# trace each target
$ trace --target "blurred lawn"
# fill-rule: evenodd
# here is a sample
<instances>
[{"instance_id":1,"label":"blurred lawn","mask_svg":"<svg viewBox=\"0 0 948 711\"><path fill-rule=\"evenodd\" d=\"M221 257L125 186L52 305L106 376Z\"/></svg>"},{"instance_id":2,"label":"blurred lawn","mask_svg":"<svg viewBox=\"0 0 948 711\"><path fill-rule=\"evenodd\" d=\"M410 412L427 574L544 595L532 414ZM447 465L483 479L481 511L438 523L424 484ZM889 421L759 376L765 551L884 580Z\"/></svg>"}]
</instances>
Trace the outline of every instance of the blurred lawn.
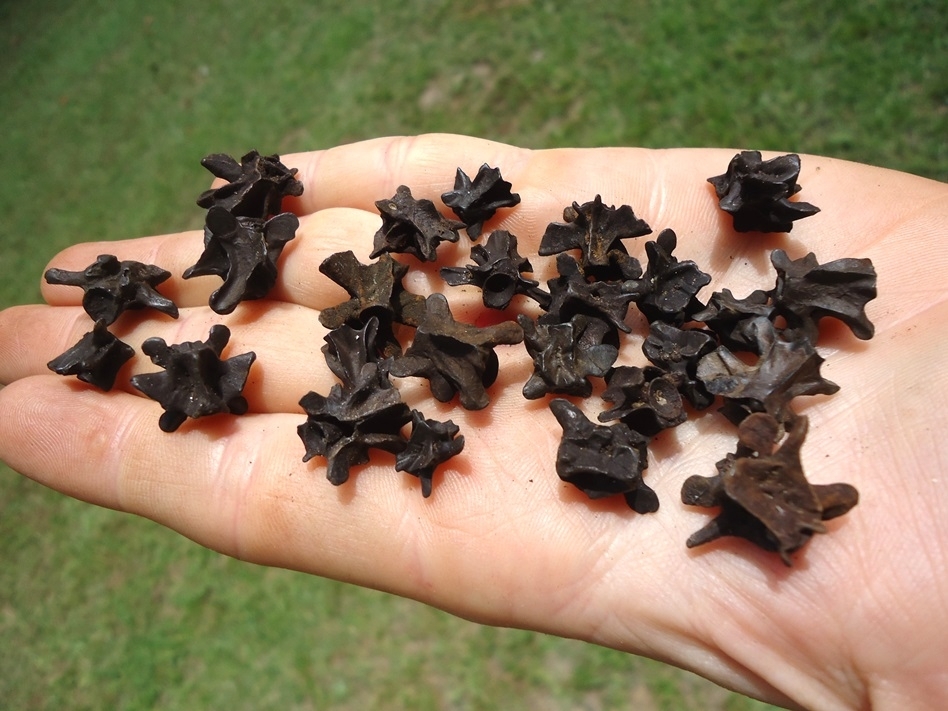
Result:
<instances>
[{"instance_id":1,"label":"blurred lawn","mask_svg":"<svg viewBox=\"0 0 948 711\"><path fill-rule=\"evenodd\" d=\"M289 3L0 0L0 144L5 166L0 183L0 306L35 301L43 265L66 244L196 228L203 214L192 202L209 180L197 161L208 152L291 152L387 134L451 130L534 147L565 145L723 146L831 154L948 180L948 6L942 0L750 3L639 0L625 3L489 2L448 3L423 0ZM669 667L584 644L519 631L484 628L391 596L278 570L266 570L220 557L148 522L69 501L2 469L0 484L0 708L573 709L744 709L764 707Z\"/></svg>"}]
</instances>

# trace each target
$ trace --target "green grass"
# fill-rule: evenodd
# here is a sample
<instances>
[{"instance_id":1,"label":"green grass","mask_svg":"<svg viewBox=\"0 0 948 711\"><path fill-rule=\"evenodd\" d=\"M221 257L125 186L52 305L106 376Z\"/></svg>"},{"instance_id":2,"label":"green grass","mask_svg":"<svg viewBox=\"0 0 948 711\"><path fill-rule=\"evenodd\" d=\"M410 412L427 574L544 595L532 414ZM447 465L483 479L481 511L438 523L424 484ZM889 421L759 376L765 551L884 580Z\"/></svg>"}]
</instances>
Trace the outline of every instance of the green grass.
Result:
<instances>
[{"instance_id":1,"label":"green grass","mask_svg":"<svg viewBox=\"0 0 948 711\"><path fill-rule=\"evenodd\" d=\"M371 2L165 3L46 0L24 3L0 0L0 148L4 157L0 189L0 306L35 301L42 267L63 245L198 227L203 215L192 203L209 179L197 160L208 152L290 152L386 134L446 131L474 134L533 147L565 145L712 145L830 154L948 180L948 7L941 1L842 3L794 0L777 4L641 0L627 3L505 2ZM215 555L149 522L79 504L1 470L0 487L0 707L17 709L148 708L397 708L442 709L702 708L747 709L761 706L666 666L581 643L518 631L479 627L403 599L283 571L261 569Z\"/></svg>"}]
</instances>

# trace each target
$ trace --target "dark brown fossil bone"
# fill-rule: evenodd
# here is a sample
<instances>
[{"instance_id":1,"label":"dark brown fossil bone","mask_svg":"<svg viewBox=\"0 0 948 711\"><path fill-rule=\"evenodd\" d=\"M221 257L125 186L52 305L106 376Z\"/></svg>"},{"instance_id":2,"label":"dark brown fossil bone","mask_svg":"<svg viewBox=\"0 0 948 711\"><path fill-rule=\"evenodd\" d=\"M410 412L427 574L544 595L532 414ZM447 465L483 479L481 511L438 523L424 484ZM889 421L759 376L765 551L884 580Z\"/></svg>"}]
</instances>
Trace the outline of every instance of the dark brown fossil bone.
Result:
<instances>
[{"instance_id":1,"label":"dark brown fossil bone","mask_svg":"<svg viewBox=\"0 0 948 711\"><path fill-rule=\"evenodd\" d=\"M764 232L790 232L793 221L818 213L820 208L805 202L792 202L788 199L802 188L797 184L801 163L798 155L790 154L764 161L759 151L742 151L732 158L725 174L707 178L715 190L721 209L733 215L734 229L739 232L759 231Z\"/></svg>"},{"instance_id":2,"label":"dark brown fossil bone","mask_svg":"<svg viewBox=\"0 0 948 711\"><path fill-rule=\"evenodd\" d=\"M539 288L536 280L524 278L522 274L533 270L531 263L517 252L517 237L504 230L496 230L489 235L485 244L471 246L471 257L476 264L463 267L443 267L440 273L445 282L453 286L473 284L481 288L483 304L489 308L506 309L515 294L523 294L535 300L544 308L549 307L550 295Z\"/></svg>"},{"instance_id":3,"label":"dark brown fossil bone","mask_svg":"<svg viewBox=\"0 0 948 711\"><path fill-rule=\"evenodd\" d=\"M412 254L420 260L432 262L437 260L436 251L438 246L442 241L457 242L459 238L458 230L464 227L464 223L444 218L438 211L431 200L414 198L408 186L400 185L392 198L375 202L382 218L382 225L374 236L374 249L370 255L373 259L384 253L405 253Z\"/></svg>"},{"instance_id":4,"label":"dark brown fossil bone","mask_svg":"<svg viewBox=\"0 0 948 711\"><path fill-rule=\"evenodd\" d=\"M659 321L679 325L693 318L693 314L703 307L696 298L697 292L711 281L711 277L699 269L693 260L680 261L672 254L677 245L677 235L672 229L664 229L655 240L647 242L645 246L648 258L648 265L642 279L626 282L625 289L638 294L636 301L637 306L650 322Z\"/></svg>"},{"instance_id":5,"label":"dark brown fossil bone","mask_svg":"<svg viewBox=\"0 0 948 711\"><path fill-rule=\"evenodd\" d=\"M444 294L436 293L426 299L426 315L416 330L414 340L403 356L395 360L391 367L391 374L399 377L420 376L428 379L432 393L440 402L447 402L457 393L464 408L471 410L482 409L490 403L486 390L496 379L498 371L498 360L493 348L500 344L517 344L523 340L523 331L519 325L511 321L483 328L458 322L453 318Z\"/></svg>"},{"instance_id":6,"label":"dark brown fossil bone","mask_svg":"<svg viewBox=\"0 0 948 711\"><path fill-rule=\"evenodd\" d=\"M474 241L482 234L483 223L491 218L499 208L513 207L520 203L520 195L511 192L512 184L502 178L500 170L483 164L479 169L473 181L458 167L453 190L442 194L441 199L466 225L468 236Z\"/></svg>"},{"instance_id":7,"label":"dark brown fossil bone","mask_svg":"<svg viewBox=\"0 0 948 711\"><path fill-rule=\"evenodd\" d=\"M376 341L379 328L378 318L372 316L360 327L344 324L327 334L322 350L330 369L342 382L331 388L328 397L311 391L299 401L307 414L307 420L297 428L305 449L304 462L317 455L327 457L327 479L336 486L348 480L351 466L369 461L369 449L376 448L395 453L401 452L407 444L400 431L410 418L410 411L388 376L391 358L381 358Z\"/></svg>"},{"instance_id":8,"label":"dark brown fossil bone","mask_svg":"<svg viewBox=\"0 0 948 711\"><path fill-rule=\"evenodd\" d=\"M602 422L618 420L643 436L652 437L662 430L676 426L688 419L678 387L678 378L654 366L639 367L635 366L621 366L611 370L606 376L607 387L602 394L602 399L613 404L611 408L599 414L598 419Z\"/></svg>"},{"instance_id":9,"label":"dark brown fossil bone","mask_svg":"<svg viewBox=\"0 0 948 711\"><path fill-rule=\"evenodd\" d=\"M161 338L155 337L144 340L142 350L153 362L163 368L162 372L136 375L131 378L131 385L159 403L165 411L159 420L159 427L166 432L174 432L188 417L197 418L219 413L244 414L249 406L241 393L256 355L252 351L224 360L220 356L230 337L230 331L226 326L218 324L211 327L208 341L195 341L169 345Z\"/></svg>"},{"instance_id":10,"label":"dark brown fossil bone","mask_svg":"<svg viewBox=\"0 0 948 711\"><path fill-rule=\"evenodd\" d=\"M820 367L824 361L806 336L798 332L780 332L765 317L758 317L754 322L753 328L756 334L760 356L755 364L748 365L722 346L702 358L698 365L697 375L710 393L723 396L726 402L721 412L736 424L752 412L767 412L781 422L786 422L793 415L788 406L794 397L806 395L832 394L838 391L839 386L821 376Z\"/></svg>"},{"instance_id":11,"label":"dark brown fossil bone","mask_svg":"<svg viewBox=\"0 0 948 711\"><path fill-rule=\"evenodd\" d=\"M156 266L130 260L120 261L113 255L99 255L95 262L82 271L70 271L53 268L46 271L45 278L48 283L82 287L84 291L82 303L87 314L95 321L102 321L107 325L114 323L118 316L126 310L150 307L175 318L178 316L178 308L173 302L156 291L155 287L169 278L171 273Z\"/></svg>"},{"instance_id":12,"label":"dark brown fossil bone","mask_svg":"<svg viewBox=\"0 0 948 711\"><path fill-rule=\"evenodd\" d=\"M555 262L560 276L547 281L551 299L547 312L537 320L542 324L568 323L574 316L581 314L599 319L617 331L632 332L625 320L629 306L641 294L629 290L623 283L606 281L589 282L578 262L569 254L560 254Z\"/></svg>"},{"instance_id":13,"label":"dark brown fossil bone","mask_svg":"<svg viewBox=\"0 0 948 711\"><path fill-rule=\"evenodd\" d=\"M714 292L703 310L693 314L694 320L702 322L720 338L721 344L733 351L742 351L757 352L758 347L753 322L758 317L772 318L775 309L771 297L771 292L756 290L743 299L735 298L729 289L724 289L720 292Z\"/></svg>"},{"instance_id":14,"label":"dark brown fossil bone","mask_svg":"<svg viewBox=\"0 0 948 711\"><path fill-rule=\"evenodd\" d=\"M321 350L331 371L338 377L345 387L354 387L362 368L368 363L378 363L385 373L389 364L380 355L377 345L379 322L377 318L371 316L361 328L344 325L329 332L324 338L326 342Z\"/></svg>"},{"instance_id":15,"label":"dark brown fossil bone","mask_svg":"<svg viewBox=\"0 0 948 711\"><path fill-rule=\"evenodd\" d=\"M264 298L275 284L278 276L276 264L287 242L294 239L299 223L298 218L291 213L282 213L267 220L235 216L222 207L214 206L206 213L204 250L198 261L184 272L183 278L187 279L198 276L215 275L224 279L223 285L212 293L209 300L210 308L221 315L231 313L241 301Z\"/></svg>"},{"instance_id":16,"label":"dark brown fossil bone","mask_svg":"<svg viewBox=\"0 0 948 711\"><path fill-rule=\"evenodd\" d=\"M357 358L340 357L344 375L342 384L333 385L327 397L312 391L303 396L300 403L307 415L307 420L298 427L298 433L305 446L304 462L318 455L327 458L327 478L333 485L340 485L349 479L351 466L369 461L369 450L375 448L394 453L400 452L407 446L400 429L410 420L410 410L388 377L386 362L365 362L356 370Z\"/></svg>"},{"instance_id":17,"label":"dark brown fossil bone","mask_svg":"<svg viewBox=\"0 0 948 711\"><path fill-rule=\"evenodd\" d=\"M647 465L647 439L620 422L610 426L598 425L588 420L579 408L563 398L550 401L550 408L563 430L563 434L556 457L556 472L562 480L571 483L593 499L621 494L632 509L639 513L650 513L659 509L659 502L656 493L645 484L642 477Z\"/></svg>"},{"instance_id":18,"label":"dark brown fossil bone","mask_svg":"<svg viewBox=\"0 0 948 711\"><path fill-rule=\"evenodd\" d=\"M802 327L815 341L819 319L829 316L843 321L858 339L869 340L874 334L874 327L865 313L866 304L877 296L876 273L871 260L850 258L839 259L820 265L812 252L797 260L791 260L783 250L772 251L771 260L778 274L774 295L774 301L778 312L786 318L790 327Z\"/></svg>"},{"instance_id":19,"label":"dark brown fossil bone","mask_svg":"<svg viewBox=\"0 0 948 711\"><path fill-rule=\"evenodd\" d=\"M130 359L134 356L134 349L123 342L109 332L104 321L96 321L93 330L85 334L77 344L47 364L50 369L61 375L75 375L80 380L91 384L105 391L109 391L113 386L119 370Z\"/></svg>"},{"instance_id":20,"label":"dark brown fossil bone","mask_svg":"<svg viewBox=\"0 0 948 711\"><path fill-rule=\"evenodd\" d=\"M575 202L564 210L564 223L550 223L541 239L538 254L544 257L573 249L581 251L581 266L586 274L599 280L606 281L638 279L642 273L638 260L630 256L621 240L642 236L651 233L651 229L647 223L637 217L629 204L618 207L604 205L599 194L594 200L580 205Z\"/></svg>"},{"instance_id":21,"label":"dark brown fossil bone","mask_svg":"<svg viewBox=\"0 0 948 711\"><path fill-rule=\"evenodd\" d=\"M792 564L791 554L807 543L813 534L827 531L822 522L846 514L858 501L858 491L849 484L811 485L804 476L800 461L800 449L807 431L808 421L803 415L795 418L782 444L775 451L781 424L767 413L755 413L740 423L738 451L715 464L719 474L713 477L691 476L684 482L681 495L684 504L703 507L720 507L720 514L688 539L687 546L692 548L725 536L740 536L766 550L777 552L788 567Z\"/></svg>"},{"instance_id":22,"label":"dark brown fossil bone","mask_svg":"<svg viewBox=\"0 0 948 711\"><path fill-rule=\"evenodd\" d=\"M423 497L429 497L432 490L432 478L435 470L441 464L462 451L464 444L464 437L458 435L459 427L452 421L439 421L425 418L421 412L415 410L411 412L412 420L412 431L406 446L396 457L395 467L397 471L403 471L420 478Z\"/></svg>"},{"instance_id":23,"label":"dark brown fossil bone","mask_svg":"<svg viewBox=\"0 0 948 711\"><path fill-rule=\"evenodd\" d=\"M566 394L587 397L592 393L592 385L587 376L604 376L618 357L618 348L614 344L601 342L602 332L609 327L596 319L579 314L564 324L538 324L521 313L516 319L524 331L524 340L527 350L534 362L534 372L523 388L523 396L529 399L536 399L548 393ZM589 336L598 329L599 334Z\"/></svg>"},{"instance_id":24,"label":"dark brown fossil bone","mask_svg":"<svg viewBox=\"0 0 948 711\"><path fill-rule=\"evenodd\" d=\"M261 156L255 149L244 155L239 163L231 156L224 154L212 154L205 157L200 163L216 177L229 181L225 185L205 191L197 200L198 206L206 208L221 207L235 216L265 219L281 212L283 198L287 196L300 196L303 192L303 184L296 179L297 169L287 168L280 160L280 155Z\"/></svg>"},{"instance_id":25,"label":"dark brown fossil bone","mask_svg":"<svg viewBox=\"0 0 948 711\"><path fill-rule=\"evenodd\" d=\"M355 327L363 327L372 317L378 320L378 345L380 352L387 356L400 355L402 348L393 331L393 322L417 327L425 315L425 298L404 290L402 280L410 267L396 261L388 254L382 254L376 262L367 265L360 263L352 251L334 253L320 264L319 270L346 290L351 298L342 304L322 310L319 316L320 323L331 330L346 324Z\"/></svg>"},{"instance_id":26,"label":"dark brown fossil bone","mask_svg":"<svg viewBox=\"0 0 948 711\"><path fill-rule=\"evenodd\" d=\"M679 392L698 410L709 407L714 399L697 377L697 366L703 356L713 351L718 344L712 333L699 329L681 329L666 323L657 321L650 324L649 333L643 343L642 350L648 360L671 375L676 383Z\"/></svg>"}]
</instances>

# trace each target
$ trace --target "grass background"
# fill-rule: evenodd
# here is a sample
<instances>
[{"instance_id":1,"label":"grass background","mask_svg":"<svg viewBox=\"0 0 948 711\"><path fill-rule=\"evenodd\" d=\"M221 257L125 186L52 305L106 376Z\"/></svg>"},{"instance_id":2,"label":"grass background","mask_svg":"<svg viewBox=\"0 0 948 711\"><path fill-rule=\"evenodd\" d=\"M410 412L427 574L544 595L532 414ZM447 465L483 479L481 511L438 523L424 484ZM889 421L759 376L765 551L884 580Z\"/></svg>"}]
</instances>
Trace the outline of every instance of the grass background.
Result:
<instances>
[{"instance_id":1,"label":"grass background","mask_svg":"<svg viewBox=\"0 0 948 711\"><path fill-rule=\"evenodd\" d=\"M203 217L193 202L210 178L197 161L208 152L291 152L388 134L451 130L534 147L569 145L721 146L829 154L948 180L948 6L941 0L754 3L674 0L603 3L401 0L292 2L0 0L0 306L36 301L42 267L61 247L74 242L198 228ZM185 708L282 709L753 709L765 707L667 666L578 642L473 625L406 600L285 571L264 569L223 558L147 521L77 503L41 488L2 468L0 472L0 709Z\"/></svg>"}]
</instances>

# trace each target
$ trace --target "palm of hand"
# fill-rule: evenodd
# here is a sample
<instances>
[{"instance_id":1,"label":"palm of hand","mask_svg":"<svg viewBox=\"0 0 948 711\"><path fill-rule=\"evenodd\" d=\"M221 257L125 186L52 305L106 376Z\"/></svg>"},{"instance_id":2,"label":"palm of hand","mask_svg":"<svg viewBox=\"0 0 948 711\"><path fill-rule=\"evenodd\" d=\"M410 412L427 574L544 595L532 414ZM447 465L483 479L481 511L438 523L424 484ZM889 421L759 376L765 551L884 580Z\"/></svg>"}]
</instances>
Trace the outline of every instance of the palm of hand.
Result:
<instances>
[{"instance_id":1,"label":"palm of hand","mask_svg":"<svg viewBox=\"0 0 948 711\"><path fill-rule=\"evenodd\" d=\"M170 343L205 338L212 323L226 323L234 333L225 356L254 350L258 357L246 389L250 414L188 423L172 436L157 429L158 405L128 391L104 395L49 373L44 366L91 328L75 289L45 286L46 306L18 307L0 314L0 413L0 457L25 474L75 497L153 518L210 547L247 560L308 571L410 596L482 622L524 627L580 638L670 661L755 696L809 707L895 703L913 687L922 700L948 691L940 681L948 620L948 500L938 480L948 461L938 428L947 418L936 406L947 394L945 358L932 328L948 310L938 267L948 266L937 241L948 224L946 186L902 174L817 157L804 158L803 196L824 209L785 236L735 236L704 178L722 171L733 152L713 150L650 151L627 149L530 152L472 139L438 136L380 141L284 158L307 186L294 207L302 217L297 237L284 251L279 285L266 301L246 302L225 318L205 306L219 279L178 279L202 251L198 233L73 247L52 261L59 268L80 269L104 252L157 264L177 275L160 289L183 308L178 322L159 315L124 316L113 331L137 349L146 337L160 335ZM393 472L391 456L380 454L338 489L325 482L320 457L304 465L296 428L304 418L297 402L308 389L326 393L335 380L322 360L319 310L339 303L346 294L316 269L327 255L350 248L365 263L379 219L373 203L406 183L416 196L434 199L450 188L455 169L485 163L500 167L523 201L491 224L518 235L521 255L533 257L547 222L559 219L564 206L602 194L606 204L629 204L657 230L670 226L680 235L677 253L713 275L710 289L730 288L738 297L774 283L768 252L779 246L796 258L812 250L821 262L842 257L871 257L879 276L879 298L868 306L877 337L866 345L842 327L823 329L824 375L842 387L838 395L794 401L812 422L803 453L804 468L813 483L848 482L860 489L861 504L808 546L788 571L778 558L733 538L690 552L684 539L708 520L708 512L679 504L680 483L690 474L714 474L714 462L733 449L734 428L712 413L686 423L654 442L646 478L663 505L654 515L637 515L620 500L593 502L555 476L553 464L561 430L544 402L526 402L519 391L533 368L522 346L498 347L502 367L487 410L472 412L433 401L423 381L401 380L402 397L429 417L455 420L466 439L465 453L443 467L430 500L421 498L415 478ZM474 321L484 311L476 290L446 288L428 264L411 271L405 286L416 293L446 292L457 320ZM443 262L468 264L466 250L442 244ZM540 282L552 276L553 266L532 258ZM628 343L619 359L640 363L637 343ZM130 372L156 369L139 353Z\"/></svg>"}]
</instances>

